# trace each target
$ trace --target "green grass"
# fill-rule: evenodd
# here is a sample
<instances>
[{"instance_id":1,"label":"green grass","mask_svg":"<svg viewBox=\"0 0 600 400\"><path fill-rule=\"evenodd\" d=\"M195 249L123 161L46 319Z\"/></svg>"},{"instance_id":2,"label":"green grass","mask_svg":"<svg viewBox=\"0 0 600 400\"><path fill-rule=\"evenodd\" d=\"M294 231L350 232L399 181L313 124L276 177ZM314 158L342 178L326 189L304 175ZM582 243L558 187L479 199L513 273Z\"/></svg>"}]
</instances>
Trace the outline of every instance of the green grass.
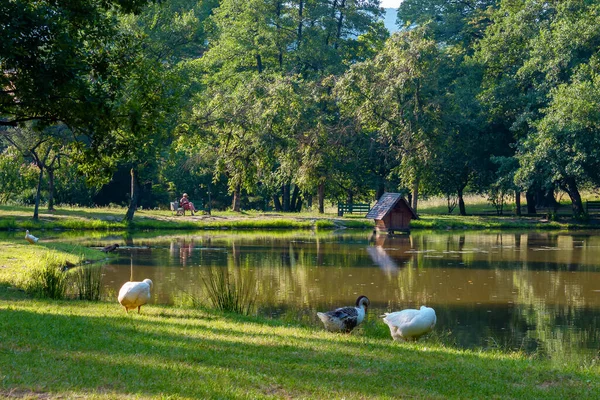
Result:
<instances>
[{"instance_id":1,"label":"green grass","mask_svg":"<svg viewBox=\"0 0 600 400\"><path fill-rule=\"evenodd\" d=\"M45 268L51 263L53 267L60 268L67 266L73 266L81 264L84 260L95 261L105 258L106 255L97 250L91 249L87 247L75 244L69 244L58 242L45 242L42 240L34 245L28 244L24 239L22 243L9 240L0 240L0 285L11 287L17 290L24 290L30 287L32 276Z\"/></svg>"},{"instance_id":2,"label":"green grass","mask_svg":"<svg viewBox=\"0 0 600 400\"><path fill-rule=\"evenodd\" d=\"M600 367L593 365L582 366L567 362L555 363L518 353L493 350L461 350L448 343L443 332L437 332L414 344L392 342L387 329L377 317L370 315L367 321L350 335L325 333L314 314L300 320L291 317L275 320L188 307L144 306L141 314L125 313L114 298L99 302L32 299L12 284L26 276L29 270L44 263L43 254L77 263L88 257L106 257L98 251L60 243L20 244L5 240L0 242L0 397L120 399L124 398L175 399L211 398L252 399L307 398L387 399L416 397L430 399L463 398L475 399L502 398L536 399L600 398Z\"/></svg>"},{"instance_id":3,"label":"green grass","mask_svg":"<svg viewBox=\"0 0 600 400\"><path fill-rule=\"evenodd\" d=\"M320 230L353 229L369 230L374 228L374 222L358 214L347 214L343 217L338 217L331 208L325 215L312 212L302 213L284 213L253 211L246 211L239 213L215 211L211 217L205 215L173 217L171 211L161 210L138 210L131 225L121 221L126 209L117 207L101 208L62 207L51 213L41 208L39 221L33 221L32 217L33 211L32 207L0 206L0 230L23 230L28 229L35 233L45 229L113 231L186 230ZM440 204L430 201L421 203L419 211L420 219L411 221L411 229L439 230L458 229L569 229L600 228L597 218L584 221L573 220L563 208L557 221L544 221L542 215L534 217L518 217L513 215L497 216L490 211L485 215L460 216L443 214ZM484 211L485 203L473 203L473 207Z\"/></svg>"},{"instance_id":4,"label":"green grass","mask_svg":"<svg viewBox=\"0 0 600 400\"><path fill-rule=\"evenodd\" d=\"M4 301L0 303L0 335L1 395L12 393L39 398L200 398L264 399L273 398L372 399L379 398L467 398L472 399L505 398L533 399L598 398L600 393L599 369L595 367L554 366L545 361L528 358L520 354L458 350L423 340L416 344L397 343L388 338L373 338L359 330L350 335L328 333L317 327L302 327L265 319L184 308L145 306L142 314L124 313L117 303L94 303L79 301Z\"/></svg>"},{"instance_id":5,"label":"green grass","mask_svg":"<svg viewBox=\"0 0 600 400\"><path fill-rule=\"evenodd\" d=\"M74 207L58 208L50 214L47 210L40 209L39 222L32 219L33 207L0 206L0 230L6 230L27 229L31 230L50 229L81 230L105 230L109 231L128 230L188 230L233 229L237 230L276 229L333 229L339 227L357 228L362 229L373 227L372 221L363 220L359 223L351 220L339 219L332 214L321 215L312 213L290 213L284 214L272 212L268 213L253 211L234 213L229 211L221 212L213 212L212 216L203 215L174 217L170 211L160 210L141 210L136 212L132 223L128 224L122 221L126 208L90 208Z\"/></svg>"}]
</instances>

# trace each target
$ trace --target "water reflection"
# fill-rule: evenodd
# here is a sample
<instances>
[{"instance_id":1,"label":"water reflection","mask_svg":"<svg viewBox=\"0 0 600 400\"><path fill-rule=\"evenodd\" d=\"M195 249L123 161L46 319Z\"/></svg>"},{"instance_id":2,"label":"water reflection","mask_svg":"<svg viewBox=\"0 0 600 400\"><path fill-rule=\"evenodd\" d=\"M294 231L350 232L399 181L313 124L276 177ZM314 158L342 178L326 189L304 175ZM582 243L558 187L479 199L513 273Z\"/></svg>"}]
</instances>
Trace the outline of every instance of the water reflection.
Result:
<instances>
[{"instance_id":1,"label":"water reflection","mask_svg":"<svg viewBox=\"0 0 600 400\"><path fill-rule=\"evenodd\" d=\"M438 316L437 330L446 331L457 344L464 347L495 346L539 353L555 358L575 356L587 361L597 356L600 334L600 236L590 233L472 233L414 234L395 237L354 234L273 233L255 234L202 233L196 235L122 238L126 246L110 256L105 271L106 293L116 293L124 281L151 278L155 284L153 298L154 303L173 303L181 293L202 293L202 276L212 268L224 268L238 279L252 279L256 286L257 304L262 313L280 315L288 310L316 319L314 311L352 304L358 295L365 294L371 301L371 318L383 312L427 305L435 308ZM84 242L87 246L101 246L115 242L115 237Z\"/></svg>"},{"instance_id":2,"label":"water reflection","mask_svg":"<svg viewBox=\"0 0 600 400\"><path fill-rule=\"evenodd\" d=\"M382 271L395 274L399 269L410 261L413 256L411 237L408 235L390 235L372 234L370 238L371 245L366 248L367 252L375 264L380 267Z\"/></svg>"}]
</instances>

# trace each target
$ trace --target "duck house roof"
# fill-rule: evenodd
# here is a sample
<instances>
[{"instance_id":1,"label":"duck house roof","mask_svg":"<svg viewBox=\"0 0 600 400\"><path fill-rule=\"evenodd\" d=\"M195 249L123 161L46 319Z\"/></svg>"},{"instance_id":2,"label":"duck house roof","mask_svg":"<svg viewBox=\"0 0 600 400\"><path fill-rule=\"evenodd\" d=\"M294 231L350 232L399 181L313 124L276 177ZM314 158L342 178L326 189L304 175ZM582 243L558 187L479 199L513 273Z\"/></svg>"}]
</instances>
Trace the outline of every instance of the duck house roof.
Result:
<instances>
[{"instance_id":1,"label":"duck house roof","mask_svg":"<svg viewBox=\"0 0 600 400\"><path fill-rule=\"evenodd\" d=\"M375 205L369 212L366 216L366 218L371 219L380 220L384 218L395 207L398 202L403 202L411 213L414 219L418 219L417 215L400 193L384 193L379 199Z\"/></svg>"}]
</instances>

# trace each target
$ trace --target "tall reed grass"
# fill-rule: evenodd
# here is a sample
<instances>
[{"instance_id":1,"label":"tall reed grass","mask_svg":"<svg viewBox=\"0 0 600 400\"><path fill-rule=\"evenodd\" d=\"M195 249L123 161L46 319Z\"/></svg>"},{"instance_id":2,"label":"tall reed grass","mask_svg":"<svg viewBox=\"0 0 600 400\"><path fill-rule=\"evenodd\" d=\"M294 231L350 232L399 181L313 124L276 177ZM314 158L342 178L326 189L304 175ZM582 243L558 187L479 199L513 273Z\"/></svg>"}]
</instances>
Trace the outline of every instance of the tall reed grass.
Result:
<instances>
[{"instance_id":1,"label":"tall reed grass","mask_svg":"<svg viewBox=\"0 0 600 400\"><path fill-rule=\"evenodd\" d=\"M26 283L26 290L29 294L40 298L61 299L65 298L68 286L67 275L60 269L63 261L60 256L50 253L46 253L43 257L39 266L34 267L31 271Z\"/></svg>"},{"instance_id":2,"label":"tall reed grass","mask_svg":"<svg viewBox=\"0 0 600 400\"><path fill-rule=\"evenodd\" d=\"M101 299L102 277L102 271L101 266L81 266L70 273L71 280L72 280L75 292L77 298L81 300L99 301Z\"/></svg>"},{"instance_id":3,"label":"tall reed grass","mask_svg":"<svg viewBox=\"0 0 600 400\"><path fill-rule=\"evenodd\" d=\"M253 310L256 298L255 286L255 281L250 278L244 278L240 275L237 279L232 277L224 268L211 268L208 274L202 278L206 291L207 297L213 308L222 311L231 312L243 315L249 315ZM197 299L193 299L193 303L198 303Z\"/></svg>"}]
</instances>

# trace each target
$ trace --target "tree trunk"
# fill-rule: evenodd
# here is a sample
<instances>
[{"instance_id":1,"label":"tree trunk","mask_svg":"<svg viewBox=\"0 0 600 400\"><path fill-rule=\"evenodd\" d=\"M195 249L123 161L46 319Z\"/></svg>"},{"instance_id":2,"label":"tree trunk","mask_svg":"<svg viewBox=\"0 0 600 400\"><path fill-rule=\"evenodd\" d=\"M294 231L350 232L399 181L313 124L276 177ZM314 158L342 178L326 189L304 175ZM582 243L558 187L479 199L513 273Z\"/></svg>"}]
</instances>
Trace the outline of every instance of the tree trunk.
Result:
<instances>
[{"instance_id":1,"label":"tree trunk","mask_svg":"<svg viewBox=\"0 0 600 400\"><path fill-rule=\"evenodd\" d=\"M302 194L300 194L297 199L296 203L294 206L293 210L296 212L301 212L302 208L303 198L302 199Z\"/></svg>"},{"instance_id":2,"label":"tree trunk","mask_svg":"<svg viewBox=\"0 0 600 400\"><path fill-rule=\"evenodd\" d=\"M380 200L379 199L385 192L385 187L384 182L379 182L376 193L376 200Z\"/></svg>"},{"instance_id":3,"label":"tree trunk","mask_svg":"<svg viewBox=\"0 0 600 400\"><path fill-rule=\"evenodd\" d=\"M283 205L283 211L285 212L289 212L290 210L290 185L291 184L287 183L283 185L282 189L283 193L282 197Z\"/></svg>"},{"instance_id":4,"label":"tree trunk","mask_svg":"<svg viewBox=\"0 0 600 400\"><path fill-rule=\"evenodd\" d=\"M206 211L208 215L211 215L212 209L212 196L211 191L210 180L207 186L208 194L207 192L208 198L208 202L205 208L205 212Z\"/></svg>"},{"instance_id":5,"label":"tree trunk","mask_svg":"<svg viewBox=\"0 0 600 400\"><path fill-rule=\"evenodd\" d=\"M298 16L299 20L297 30L297 43L296 50L299 50L301 46L302 37L303 19L303 14L304 0L300 0L298 10L299 15Z\"/></svg>"},{"instance_id":6,"label":"tree trunk","mask_svg":"<svg viewBox=\"0 0 600 400\"><path fill-rule=\"evenodd\" d=\"M318 188L318 201L319 213L322 214L324 213L324 200L325 186L324 181L323 183L319 183Z\"/></svg>"},{"instance_id":7,"label":"tree trunk","mask_svg":"<svg viewBox=\"0 0 600 400\"><path fill-rule=\"evenodd\" d=\"M334 49L338 50L339 43L341 36L341 35L343 24L344 15L342 9L345 8L345 0L342 0L340 4L340 13L337 22L336 42L334 44Z\"/></svg>"},{"instance_id":8,"label":"tree trunk","mask_svg":"<svg viewBox=\"0 0 600 400\"><path fill-rule=\"evenodd\" d=\"M259 74L262 73L263 69L262 59L260 55L260 54L257 53L255 56L257 65L257 71Z\"/></svg>"},{"instance_id":9,"label":"tree trunk","mask_svg":"<svg viewBox=\"0 0 600 400\"><path fill-rule=\"evenodd\" d=\"M48 177L48 210L50 211L54 211L54 198L53 200L54 194L54 168L49 168L47 169Z\"/></svg>"},{"instance_id":10,"label":"tree trunk","mask_svg":"<svg viewBox=\"0 0 600 400\"><path fill-rule=\"evenodd\" d=\"M346 203L349 204L353 204L353 192L350 190L348 190L347 193Z\"/></svg>"},{"instance_id":11,"label":"tree trunk","mask_svg":"<svg viewBox=\"0 0 600 400\"><path fill-rule=\"evenodd\" d=\"M572 177L565 180L563 186L563 190L565 190L569 196L572 202L573 215L576 217L581 217L584 213L584 209L581 197L578 188L576 181Z\"/></svg>"},{"instance_id":12,"label":"tree trunk","mask_svg":"<svg viewBox=\"0 0 600 400\"><path fill-rule=\"evenodd\" d=\"M281 17L282 1L277 1L276 4L276 14L277 18L276 21L277 21L275 25L277 29L277 37L280 37L281 27L280 23L281 19ZM278 61L280 70L283 66L283 51L281 45L278 45Z\"/></svg>"},{"instance_id":13,"label":"tree trunk","mask_svg":"<svg viewBox=\"0 0 600 400\"><path fill-rule=\"evenodd\" d=\"M129 222L133 221L135 211L136 211L139 199L139 177L136 169L132 167L130 171L131 177L131 194L129 206L125 216L125 221Z\"/></svg>"},{"instance_id":14,"label":"tree trunk","mask_svg":"<svg viewBox=\"0 0 600 400\"><path fill-rule=\"evenodd\" d=\"M275 211L279 212L282 211L282 205L278 195L274 194L272 197L273 199L275 210Z\"/></svg>"},{"instance_id":15,"label":"tree trunk","mask_svg":"<svg viewBox=\"0 0 600 400\"><path fill-rule=\"evenodd\" d=\"M521 216L522 215L521 210L521 192L518 190L516 190L515 193L515 200L516 214L517 216Z\"/></svg>"},{"instance_id":16,"label":"tree trunk","mask_svg":"<svg viewBox=\"0 0 600 400\"><path fill-rule=\"evenodd\" d=\"M537 190L535 197L536 202L535 203L536 207L549 208L553 208L554 210L558 206L558 202L556 200L554 196L554 190Z\"/></svg>"},{"instance_id":17,"label":"tree trunk","mask_svg":"<svg viewBox=\"0 0 600 400\"><path fill-rule=\"evenodd\" d=\"M297 204L299 196L299 189L297 185L294 185L294 189L293 191L291 200L290 205L290 211L297 212Z\"/></svg>"},{"instance_id":18,"label":"tree trunk","mask_svg":"<svg viewBox=\"0 0 600 400\"><path fill-rule=\"evenodd\" d=\"M41 188L43 176L43 168L38 166L40 170L36 192L34 211L33 218L35 221L39 220L39 208L41 193Z\"/></svg>"},{"instance_id":19,"label":"tree trunk","mask_svg":"<svg viewBox=\"0 0 600 400\"><path fill-rule=\"evenodd\" d=\"M466 211L463 194L463 188L459 189L457 194L458 198L459 211L459 215L464 216L466 216Z\"/></svg>"},{"instance_id":20,"label":"tree trunk","mask_svg":"<svg viewBox=\"0 0 600 400\"><path fill-rule=\"evenodd\" d=\"M241 194L241 184L237 182L234 191L232 205L232 211L236 212L240 212L241 210L240 206L241 200L240 198Z\"/></svg>"},{"instance_id":21,"label":"tree trunk","mask_svg":"<svg viewBox=\"0 0 600 400\"><path fill-rule=\"evenodd\" d=\"M417 177L413 183L412 196L412 207L416 214L417 211L418 201L418 200L419 180Z\"/></svg>"},{"instance_id":22,"label":"tree trunk","mask_svg":"<svg viewBox=\"0 0 600 400\"><path fill-rule=\"evenodd\" d=\"M527 213L530 214L536 214L535 200L535 196L533 192L531 190L527 190L525 196L526 196L527 206Z\"/></svg>"}]
</instances>

